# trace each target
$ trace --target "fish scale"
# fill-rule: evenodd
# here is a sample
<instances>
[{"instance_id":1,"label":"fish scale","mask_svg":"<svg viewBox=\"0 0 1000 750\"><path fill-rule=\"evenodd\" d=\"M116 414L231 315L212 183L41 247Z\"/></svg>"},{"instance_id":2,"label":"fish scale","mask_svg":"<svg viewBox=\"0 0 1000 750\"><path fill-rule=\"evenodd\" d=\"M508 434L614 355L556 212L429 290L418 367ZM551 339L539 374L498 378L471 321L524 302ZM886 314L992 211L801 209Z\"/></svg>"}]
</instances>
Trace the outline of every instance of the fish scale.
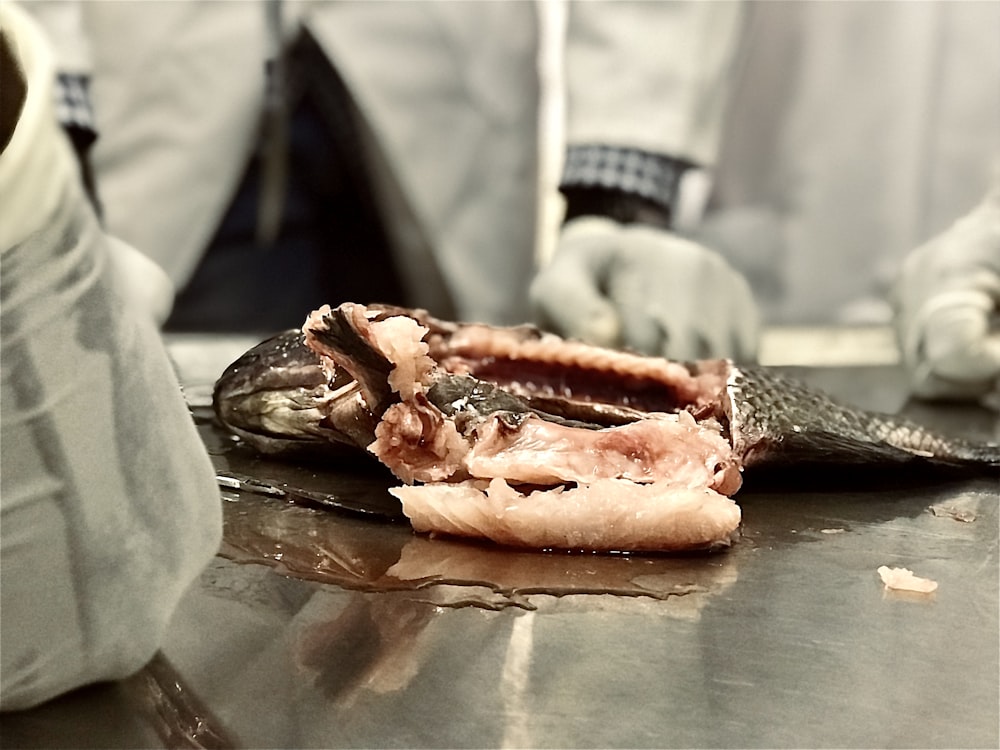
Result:
<instances>
[{"instance_id":1,"label":"fish scale","mask_svg":"<svg viewBox=\"0 0 1000 750\"><path fill-rule=\"evenodd\" d=\"M731 408L731 427L734 447L747 467L764 464L797 463L907 464L916 461L955 466L973 464L1000 466L1000 446L959 440L932 431L914 422L888 414L851 408L793 378L761 367L733 367L727 387Z\"/></svg>"}]
</instances>

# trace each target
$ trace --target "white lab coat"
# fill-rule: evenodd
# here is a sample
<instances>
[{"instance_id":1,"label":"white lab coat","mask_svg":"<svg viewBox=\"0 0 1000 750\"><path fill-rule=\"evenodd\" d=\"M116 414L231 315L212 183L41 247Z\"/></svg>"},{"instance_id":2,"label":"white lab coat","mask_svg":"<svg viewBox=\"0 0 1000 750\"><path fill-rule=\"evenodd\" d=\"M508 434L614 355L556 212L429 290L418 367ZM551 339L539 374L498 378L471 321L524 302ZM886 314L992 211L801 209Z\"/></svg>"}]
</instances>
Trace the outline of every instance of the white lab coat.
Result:
<instances>
[{"instance_id":1,"label":"white lab coat","mask_svg":"<svg viewBox=\"0 0 1000 750\"><path fill-rule=\"evenodd\" d=\"M710 214L707 229L752 280L766 319L775 322L889 322L889 289L905 256L973 208L989 186L991 157L1000 147L1000 3L952 2L752 3L743 65L730 108L715 184L716 213Z\"/></svg>"},{"instance_id":2,"label":"white lab coat","mask_svg":"<svg viewBox=\"0 0 1000 750\"><path fill-rule=\"evenodd\" d=\"M378 152L370 155L395 232L400 259L418 303L436 307L421 274L420 247L430 247L460 316L501 323L525 320L527 286L534 269L538 209L539 31L535 2L297 2L289 0L283 6L285 42L305 23L319 40L352 90ZM255 142L264 92L264 61L275 45L266 20L266 4L257 0L168 2L88 2L75 6L78 30L89 42L99 139L92 154L108 227L159 262L180 287L190 276L236 188ZM703 162L712 158L718 137L724 79L739 33L740 6L736 3L657 2L570 5L569 70L568 138L646 147ZM72 0L29 3L40 18L67 17ZM63 33L74 23L50 20L48 26Z\"/></svg>"}]
</instances>

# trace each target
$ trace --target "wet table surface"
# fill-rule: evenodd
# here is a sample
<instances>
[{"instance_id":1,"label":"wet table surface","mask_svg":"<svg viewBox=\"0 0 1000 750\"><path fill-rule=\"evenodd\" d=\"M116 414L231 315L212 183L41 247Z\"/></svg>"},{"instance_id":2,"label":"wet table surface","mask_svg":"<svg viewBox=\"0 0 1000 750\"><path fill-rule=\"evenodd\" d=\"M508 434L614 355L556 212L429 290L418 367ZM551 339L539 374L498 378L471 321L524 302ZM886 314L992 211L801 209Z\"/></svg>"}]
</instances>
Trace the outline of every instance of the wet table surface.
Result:
<instances>
[{"instance_id":1,"label":"wet table surface","mask_svg":"<svg viewBox=\"0 0 1000 750\"><path fill-rule=\"evenodd\" d=\"M253 341L199 337L171 341L189 400L220 474L237 478L221 488L225 525L223 549L184 598L155 661L128 681L85 688L31 711L2 716L2 745L16 747L999 747L1000 710L998 511L1000 480L995 473L957 477L840 475L747 482L737 496L744 515L741 537L725 552L680 557L523 552L414 535L385 491L392 478L359 461L286 467L253 457L214 427L205 408L211 379ZM794 374L852 404L906 415L944 431L987 440L1000 438L996 414L982 408L906 404L899 372L891 367L797 369ZM881 565L907 568L940 584L932 595L887 591L876 572ZM331 508L340 499L354 511Z\"/></svg>"}]
</instances>

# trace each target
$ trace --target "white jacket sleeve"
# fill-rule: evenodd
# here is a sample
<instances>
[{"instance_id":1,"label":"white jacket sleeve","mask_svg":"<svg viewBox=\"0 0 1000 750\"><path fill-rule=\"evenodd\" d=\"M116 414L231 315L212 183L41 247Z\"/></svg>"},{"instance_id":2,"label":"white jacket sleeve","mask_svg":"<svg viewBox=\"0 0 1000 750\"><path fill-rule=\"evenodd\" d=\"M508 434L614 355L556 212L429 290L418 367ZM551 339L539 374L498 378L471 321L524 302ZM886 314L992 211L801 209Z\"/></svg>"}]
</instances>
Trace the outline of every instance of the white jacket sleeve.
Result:
<instances>
[{"instance_id":1,"label":"white jacket sleeve","mask_svg":"<svg viewBox=\"0 0 1000 750\"><path fill-rule=\"evenodd\" d=\"M661 1L655 2L598 2L574 2L569 5L566 41L566 72L567 94L566 131L568 145L597 144L635 148L707 166L715 160L732 69L740 41L743 11L740 3L723 0L716 2Z\"/></svg>"},{"instance_id":2,"label":"white jacket sleeve","mask_svg":"<svg viewBox=\"0 0 1000 750\"><path fill-rule=\"evenodd\" d=\"M36 24L13 3L0 4L0 30L8 63L0 72L9 93L26 80L26 94L17 121L3 120L10 137L0 154L0 257L2 261L0 351L4 369L0 383L0 568L0 709L26 708L86 683L123 677L141 668L157 649L181 595L217 550L221 532L221 508L212 465L195 429L151 318L132 306L81 183L68 141L56 122L52 102L53 56Z\"/></svg>"}]
</instances>

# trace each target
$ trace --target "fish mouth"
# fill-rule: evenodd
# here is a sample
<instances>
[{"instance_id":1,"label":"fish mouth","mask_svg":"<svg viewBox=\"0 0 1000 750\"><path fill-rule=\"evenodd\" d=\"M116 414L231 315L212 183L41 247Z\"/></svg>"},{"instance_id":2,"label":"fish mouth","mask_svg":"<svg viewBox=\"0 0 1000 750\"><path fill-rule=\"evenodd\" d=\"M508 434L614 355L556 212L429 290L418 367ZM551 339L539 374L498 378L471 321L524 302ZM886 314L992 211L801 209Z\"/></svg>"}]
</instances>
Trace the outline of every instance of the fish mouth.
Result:
<instances>
[{"instance_id":1,"label":"fish mouth","mask_svg":"<svg viewBox=\"0 0 1000 750\"><path fill-rule=\"evenodd\" d=\"M328 449L335 453L341 452L343 446L356 447L358 440L351 419L342 413L350 407L358 385L345 371L333 373L305 343L305 337L299 329L289 329L269 338L252 348L227 367L216 383L213 392L213 408L217 419L223 426L261 452L271 454ZM341 428L344 424L353 426L347 432Z\"/></svg>"}]
</instances>

